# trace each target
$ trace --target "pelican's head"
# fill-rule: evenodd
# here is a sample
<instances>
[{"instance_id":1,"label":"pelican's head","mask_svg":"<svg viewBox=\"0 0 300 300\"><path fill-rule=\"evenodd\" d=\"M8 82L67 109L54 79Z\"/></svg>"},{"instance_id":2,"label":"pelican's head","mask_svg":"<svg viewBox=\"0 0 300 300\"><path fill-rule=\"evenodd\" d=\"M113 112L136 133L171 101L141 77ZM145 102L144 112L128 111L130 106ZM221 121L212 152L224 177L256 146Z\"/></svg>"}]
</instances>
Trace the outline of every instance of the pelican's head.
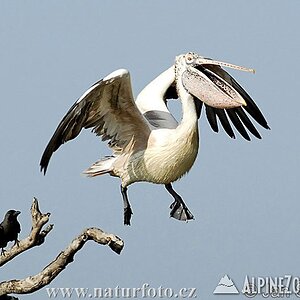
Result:
<instances>
[{"instance_id":1,"label":"pelican's head","mask_svg":"<svg viewBox=\"0 0 300 300\"><path fill-rule=\"evenodd\" d=\"M221 66L254 73L254 69L250 69L224 62L214 60L209 58L205 58L193 52L187 52L189 53L177 56L175 62L175 66L176 82L181 81L182 84L186 91L210 106L217 108L230 108L246 105L246 103L242 96L232 87L233 79L226 71L221 68Z\"/></svg>"}]
</instances>

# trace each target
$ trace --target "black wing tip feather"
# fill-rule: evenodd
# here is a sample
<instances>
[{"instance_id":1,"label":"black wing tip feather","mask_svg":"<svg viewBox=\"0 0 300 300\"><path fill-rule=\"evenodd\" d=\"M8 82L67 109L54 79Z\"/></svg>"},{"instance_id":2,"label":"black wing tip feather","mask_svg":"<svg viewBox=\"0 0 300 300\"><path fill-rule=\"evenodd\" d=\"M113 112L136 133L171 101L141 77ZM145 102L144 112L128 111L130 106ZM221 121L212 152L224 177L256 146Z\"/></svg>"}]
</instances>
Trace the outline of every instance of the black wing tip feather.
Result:
<instances>
[{"instance_id":1,"label":"black wing tip feather","mask_svg":"<svg viewBox=\"0 0 300 300\"><path fill-rule=\"evenodd\" d=\"M47 152L45 151L42 156L41 160L40 161L40 172L44 173L42 174L45 175L46 175L47 170L50 159L48 156Z\"/></svg>"},{"instance_id":2,"label":"black wing tip feather","mask_svg":"<svg viewBox=\"0 0 300 300\"><path fill-rule=\"evenodd\" d=\"M205 104L206 111L206 115L209 123L213 131L217 133L219 132L218 125L216 117L216 113L214 111L212 107L208 106Z\"/></svg>"},{"instance_id":3,"label":"black wing tip feather","mask_svg":"<svg viewBox=\"0 0 300 300\"><path fill-rule=\"evenodd\" d=\"M216 109L214 108L213 110L218 118L221 124L225 131L228 135L230 137L235 139L235 135L233 130L228 119L228 117L225 112L225 109Z\"/></svg>"},{"instance_id":4,"label":"black wing tip feather","mask_svg":"<svg viewBox=\"0 0 300 300\"><path fill-rule=\"evenodd\" d=\"M58 142L61 141L57 138L60 136L56 133L58 133L58 130L56 130L54 134L48 143L42 155L40 162L40 172L42 172L44 176L46 174L50 160L53 154L63 143L64 142Z\"/></svg>"},{"instance_id":5,"label":"black wing tip feather","mask_svg":"<svg viewBox=\"0 0 300 300\"><path fill-rule=\"evenodd\" d=\"M211 128L215 133L219 133L219 128L218 124L219 122L228 136L233 139L237 139L231 125L234 125L234 127L246 141L251 141L251 138L247 130L255 137L258 139L262 139L261 135L255 127L252 122L242 108L218 109L205 105L206 109L206 115ZM259 124L266 129L271 130L266 120L263 116L258 107L253 111L251 109L251 114L245 109L252 117ZM255 116L254 111L259 110L259 122ZM232 124L228 121L230 120Z\"/></svg>"},{"instance_id":6,"label":"black wing tip feather","mask_svg":"<svg viewBox=\"0 0 300 300\"><path fill-rule=\"evenodd\" d=\"M225 131L230 138L235 139L236 139L236 138L235 134L227 131L226 132L226 128Z\"/></svg>"},{"instance_id":7,"label":"black wing tip feather","mask_svg":"<svg viewBox=\"0 0 300 300\"><path fill-rule=\"evenodd\" d=\"M252 140L251 139L249 135L244 126L248 127L246 123L245 125L240 118L239 118L237 113L236 110L232 109L227 109L229 110L226 110L227 115L233 124L236 129L242 136L243 137L248 141Z\"/></svg>"},{"instance_id":8,"label":"black wing tip feather","mask_svg":"<svg viewBox=\"0 0 300 300\"><path fill-rule=\"evenodd\" d=\"M76 110L79 106L78 102L75 102L68 111L59 124L56 129L53 135L47 145L40 161L40 171L45 175L47 171L48 165L53 153L63 144L69 140L71 140L78 136L84 126L84 121L85 123L87 117L85 113L80 114L76 114ZM90 104L85 107L81 108L86 110L89 108Z\"/></svg>"},{"instance_id":9,"label":"black wing tip feather","mask_svg":"<svg viewBox=\"0 0 300 300\"><path fill-rule=\"evenodd\" d=\"M45 177L46 174L48 165L43 165L41 162L40 164L40 172L42 172Z\"/></svg>"}]
</instances>

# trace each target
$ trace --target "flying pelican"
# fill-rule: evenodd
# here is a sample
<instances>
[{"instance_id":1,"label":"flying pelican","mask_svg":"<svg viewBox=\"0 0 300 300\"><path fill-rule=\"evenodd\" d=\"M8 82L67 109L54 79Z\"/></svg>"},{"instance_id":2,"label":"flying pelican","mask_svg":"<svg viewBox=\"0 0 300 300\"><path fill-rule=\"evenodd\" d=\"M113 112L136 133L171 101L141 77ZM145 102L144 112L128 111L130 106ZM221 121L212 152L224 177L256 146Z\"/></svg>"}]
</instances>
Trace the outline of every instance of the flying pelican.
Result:
<instances>
[{"instance_id":1,"label":"flying pelican","mask_svg":"<svg viewBox=\"0 0 300 300\"><path fill-rule=\"evenodd\" d=\"M117 70L92 85L74 104L62 119L44 151L40 163L41 170L45 175L52 154L64 143L77 137L83 128L91 128L97 136L101 136L103 141L108 140L108 146L113 150L113 154L105 157L95 163L84 172L87 176L92 177L104 174L119 177L121 181L121 191L124 207L124 225L130 225L132 211L127 194L127 188L130 184L141 181L164 184L166 189L174 198L171 208L170 216L182 221L186 221L194 218L181 197L172 187L172 183L179 179L191 169L198 153L199 143L198 121L203 103L205 104L207 118L212 129L218 133L218 118L225 131L231 138L235 138L230 121L245 139L250 140L245 127L257 138L262 138L246 113L247 113L264 128L269 129L267 122L257 106L246 92L221 66L246 71L254 72L254 70L202 57L196 53L190 52L176 57L175 64L157 77L142 90L135 101L133 96L129 72L124 69ZM175 99L180 98L182 105L182 117L179 123L168 110L167 99Z\"/></svg>"}]
</instances>

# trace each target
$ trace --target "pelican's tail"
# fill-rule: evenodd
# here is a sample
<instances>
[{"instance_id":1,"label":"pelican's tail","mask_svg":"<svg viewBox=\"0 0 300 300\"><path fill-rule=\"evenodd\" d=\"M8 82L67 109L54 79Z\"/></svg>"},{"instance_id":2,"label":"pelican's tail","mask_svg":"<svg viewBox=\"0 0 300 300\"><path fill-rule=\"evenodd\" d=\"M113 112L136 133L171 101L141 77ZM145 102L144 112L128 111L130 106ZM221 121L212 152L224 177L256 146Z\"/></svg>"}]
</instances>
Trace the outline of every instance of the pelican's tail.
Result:
<instances>
[{"instance_id":1,"label":"pelican's tail","mask_svg":"<svg viewBox=\"0 0 300 300\"><path fill-rule=\"evenodd\" d=\"M113 163L115 162L116 158L115 156L107 156L96 162L91 166L83 172L83 174L89 177L93 177L109 173L112 174L113 170Z\"/></svg>"}]
</instances>

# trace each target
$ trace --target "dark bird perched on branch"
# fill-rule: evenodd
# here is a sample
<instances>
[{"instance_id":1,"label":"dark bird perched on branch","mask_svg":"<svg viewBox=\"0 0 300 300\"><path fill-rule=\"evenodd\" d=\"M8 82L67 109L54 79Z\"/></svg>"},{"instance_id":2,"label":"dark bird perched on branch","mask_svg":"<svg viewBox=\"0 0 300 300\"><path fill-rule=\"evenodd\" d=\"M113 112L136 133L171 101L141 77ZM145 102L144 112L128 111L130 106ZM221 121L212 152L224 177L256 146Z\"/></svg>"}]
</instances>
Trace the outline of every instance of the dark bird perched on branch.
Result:
<instances>
[{"instance_id":1,"label":"dark bird perched on branch","mask_svg":"<svg viewBox=\"0 0 300 300\"><path fill-rule=\"evenodd\" d=\"M18 215L22 212L13 210L9 210L5 215L4 220L1 222L0 227L0 248L2 248L1 253L1 255L3 255L5 250L4 249L10 241L15 241L15 245L19 242L18 237L19 232L20 234L21 228L20 224L17 219Z\"/></svg>"}]
</instances>

